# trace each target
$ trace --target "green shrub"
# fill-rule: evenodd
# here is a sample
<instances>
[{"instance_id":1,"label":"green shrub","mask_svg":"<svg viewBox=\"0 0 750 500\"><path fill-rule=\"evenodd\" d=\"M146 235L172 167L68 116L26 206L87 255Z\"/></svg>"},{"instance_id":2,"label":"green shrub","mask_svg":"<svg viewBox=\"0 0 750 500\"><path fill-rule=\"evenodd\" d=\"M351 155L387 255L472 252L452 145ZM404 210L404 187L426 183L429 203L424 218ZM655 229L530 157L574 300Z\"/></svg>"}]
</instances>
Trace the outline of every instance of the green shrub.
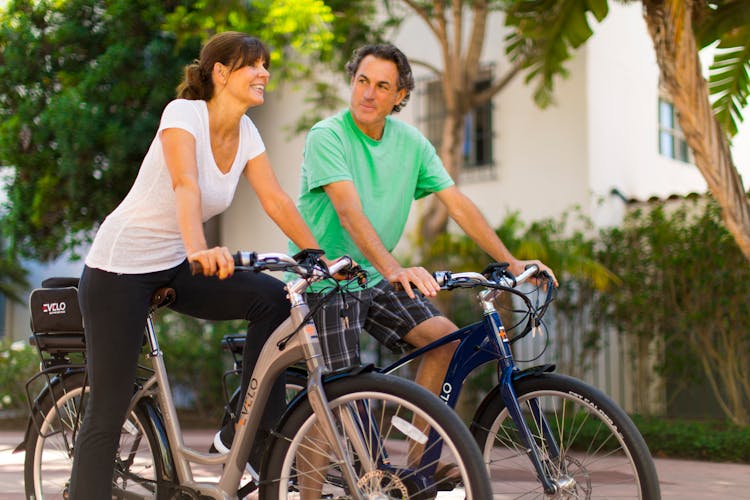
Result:
<instances>
[{"instance_id":1,"label":"green shrub","mask_svg":"<svg viewBox=\"0 0 750 500\"><path fill-rule=\"evenodd\" d=\"M231 321L213 322L201 320L169 311L159 314L156 327L170 382L179 405L193 413L200 419L218 420L223 413L225 402L222 387L222 379L224 372L232 366L230 354L222 350L220 342L224 335L242 333L246 333L247 321ZM239 378L232 378L228 382L239 384ZM229 388L230 394L234 388Z\"/></svg>"},{"instance_id":2,"label":"green shrub","mask_svg":"<svg viewBox=\"0 0 750 500\"><path fill-rule=\"evenodd\" d=\"M653 456L724 462L750 463L750 427L744 426L738 426L725 421L691 421L640 416L634 415L633 420L646 441Z\"/></svg>"},{"instance_id":3,"label":"green shrub","mask_svg":"<svg viewBox=\"0 0 750 500\"><path fill-rule=\"evenodd\" d=\"M746 300L750 294L750 266L724 225L718 205L712 199L682 200L678 204L654 203L630 213L621 227L603 230L599 258L622 279L622 284L607 295L609 322L625 335L633 353L637 353L636 363L648 362L646 351L637 346L659 346L657 368L672 387L668 398L673 399L679 392L693 389L696 384L707 382L724 416L739 425L750 425L750 387L747 383L747 374L750 370L750 317ZM654 378L650 372L642 381ZM647 408L635 408L641 413Z\"/></svg>"},{"instance_id":4,"label":"green shrub","mask_svg":"<svg viewBox=\"0 0 750 500\"><path fill-rule=\"evenodd\" d=\"M28 408L25 387L27 381L39 368L39 360L36 350L24 342L11 343L3 340L0 344L0 387L4 388L0 394L0 410L24 410Z\"/></svg>"}]
</instances>

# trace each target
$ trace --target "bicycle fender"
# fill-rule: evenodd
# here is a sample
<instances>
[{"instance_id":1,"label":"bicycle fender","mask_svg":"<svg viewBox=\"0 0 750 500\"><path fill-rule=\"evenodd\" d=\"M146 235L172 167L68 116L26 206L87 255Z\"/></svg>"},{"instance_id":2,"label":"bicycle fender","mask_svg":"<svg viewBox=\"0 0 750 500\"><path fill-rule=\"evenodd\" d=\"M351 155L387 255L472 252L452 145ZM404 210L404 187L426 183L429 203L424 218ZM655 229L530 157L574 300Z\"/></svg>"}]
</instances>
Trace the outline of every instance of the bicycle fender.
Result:
<instances>
[{"instance_id":1,"label":"bicycle fender","mask_svg":"<svg viewBox=\"0 0 750 500\"><path fill-rule=\"evenodd\" d=\"M361 365L344 368L324 375L323 380L323 385L342 378L354 376L364 373L376 372L377 370L374 364L369 364L365 365ZM276 427L276 430L282 429L286 421L291 413L298 405L302 401L307 397L307 388L304 388L290 401L285 410Z\"/></svg>"},{"instance_id":2,"label":"bicycle fender","mask_svg":"<svg viewBox=\"0 0 750 500\"><path fill-rule=\"evenodd\" d=\"M158 442L158 446L163 451L160 455L161 459L157 465L162 471L163 477L165 481L176 481L177 477L172 454L163 420L162 414L158 407L147 398L143 398L136 404L144 410L148 417L148 424L151 428Z\"/></svg>"},{"instance_id":3,"label":"bicycle fender","mask_svg":"<svg viewBox=\"0 0 750 500\"><path fill-rule=\"evenodd\" d=\"M15 454L26 450L26 442L28 438L29 431L32 424L31 417L28 417L27 423L24 434L23 440L19 443L17 447L13 449L12 454Z\"/></svg>"},{"instance_id":4,"label":"bicycle fender","mask_svg":"<svg viewBox=\"0 0 750 500\"><path fill-rule=\"evenodd\" d=\"M27 420L25 428L23 440L18 445L12 452L13 454L25 451L28 438L31 427L34 423L34 409L40 408L40 403L45 399L52 389L51 388L61 383L64 383L65 378L78 375L85 372L84 368L74 369L66 371L54 376L48 384L45 384L34 400L34 402L31 406L31 412Z\"/></svg>"},{"instance_id":5,"label":"bicycle fender","mask_svg":"<svg viewBox=\"0 0 750 500\"><path fill-rule=\"evenodd\" d=\"M538 365L521 370L514 371L511 377L514 382L524 378L538 376L545 373L553 372L556 368L556 364L548 363L549 364ZM492 388L480 403L476 410L470 427L473 433L476 420L485 412L492 401L494 401L497 394L501 389L501 385L497 384Z\"/></svg>"},{"instance_id":6,"label":"bicycle fender","mask_svg":"<svg viewBox=\"0 0 750 500\"><path fill-rule=\"evenodd\" d=\"M538 365L521 370L513 372L512 375L512 380L515 381L531 376L536 376L543 373L547 373L552 372L556 369L556 365L553 363L548 363L543 365Z\"/></svg>"}]
</instances>

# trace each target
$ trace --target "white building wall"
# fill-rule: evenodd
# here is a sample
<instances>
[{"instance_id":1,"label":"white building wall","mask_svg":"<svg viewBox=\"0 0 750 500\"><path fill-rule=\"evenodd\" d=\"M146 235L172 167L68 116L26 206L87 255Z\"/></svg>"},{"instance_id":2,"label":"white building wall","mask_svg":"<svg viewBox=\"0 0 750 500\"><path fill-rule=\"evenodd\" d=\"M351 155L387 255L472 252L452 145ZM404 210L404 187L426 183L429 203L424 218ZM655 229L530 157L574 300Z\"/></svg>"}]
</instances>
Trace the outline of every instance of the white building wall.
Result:
<instances>
[{"instance_id":1,"label":"white building wall","mask_svg":"<svg viewBox=\"0 0 750 500\"><path fill-rule=\"evenodd\" d=\"M595 36L566 64L570 77L556 81L554 105L541 111L533 102L531 88L518 78L494 99L494 155L496 166L494 179L474 182L465 179L460 186L479 206L494 226L509 213L518 210L525 221L558 216L577 204L600 225L618 224L624 212L624 203L610 194L614 188L628 199L644 199L705 191L705 182L696 167L658 155L658 72L653 47L638 3L623 5L613 3L609 15L601 25L594 26ZM304 134L292 136L289 130L301 112L308 109L303 92L284 86L268 93L265 105L250 112L263 137L269 156L284 188L296 199L299 187L299 171L304 143ZM265 251L286 249L286 239L263 212L248 186L241 185L233 207L222 217L222 241L232 249L247 248ZM414 61L426 61L439 67L443 66L434 37L417 17L407 20L392 40ZM493 64L496 77L509 67L502 51L502 17L494 12L490 17L483 64ZM747 180L750 167L750 127L743 125L741 133L734 140L735 161ZM397 118L418 126L416 95ZM429 73L422 65L414 64L416 79L428 77ZM347 97L346 77L340 76L343 100ZM427 210L427 201L417 204L416 211ZM408 253L408 240L399 249Z\"/></svg>"},{"instance_id":2,"label":"white building wall","mask_svg":"<svg viewBox=\"0 0 750 500\"><path fill-rule=\"evenodd\" d=\"M609 194L615 188L627 198L643 199L705 191L705 182L696 167L658 155L658 71L652 44L643 21L640 4L621 5L614 3L606 20L595 28L595 35L567 64L570 76L556 81L554 105L541 111L533 102L531 88L518 78L494 99L495 179L475 182L463 181L460 186L479 206L494 226L512 211L519 211L524 220L531 221L546 217L556 217L577 204L600 225L618 224L624 212L623 202ZM307 109L303 92L285 86L268 93L265 105L250 111L265 141L268 153L283 186L295 199L298 195L299 173L305 134L292 136L288 130L303 110ZM251 190L243 184L233 206L222 220L222 239L231 249L246 248L268 251L286 248L286 239L262 211ZM413 61L422 60L442 67L434 38L418 18L408 19L393 40ZM483 63L494 65L496 75L503 74L508 65L502 52L502 20L499 14L491 14ZM750 167L747 125L734 141L735 162L743 173ZM397 118L418 126L416 95ZM414 64L417 79L430 76L423 66ZM345 78L341 76L343 99L347 97ZM415 210L427 210L428 203L422 201Z\"/></svg>"},{"instance_id":3,"label":"white building wall","mask_svg":"<svg viewBox=\"0 0 750 500\"><path fill-rule=\"evenodd\" d=\"M696 166L659 155L658 131L659 72L653 45L642 15L642 6L638 3L623 4L611 3L609 15L600 26L595 27L595 34L584 48L588 56L587 75L587 88L589 132L590 177L594 204L600 199L611 202L610 191L615 188L628 199L645 200L654 197L660 198L706 191L706 184ZM734 148L735 162L742 171L747 172L750 149L745 145L748 127L744 124L742 133L734 141L739 147ZM619 211L610 202L595 212L600 223L615 224L621 220ZM710 64L710 54L706 54L704 65Z\"/></svg>"}]
</instances>

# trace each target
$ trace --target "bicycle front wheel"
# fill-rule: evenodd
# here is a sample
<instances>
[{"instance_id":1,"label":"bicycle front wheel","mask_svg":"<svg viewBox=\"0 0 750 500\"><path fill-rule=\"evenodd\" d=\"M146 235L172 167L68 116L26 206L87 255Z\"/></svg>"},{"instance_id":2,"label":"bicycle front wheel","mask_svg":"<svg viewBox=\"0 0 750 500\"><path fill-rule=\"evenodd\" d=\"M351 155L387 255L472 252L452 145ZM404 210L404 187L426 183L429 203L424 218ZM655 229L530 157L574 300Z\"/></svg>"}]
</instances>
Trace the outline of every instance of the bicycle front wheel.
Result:
<instances>
[{"instance_id":1,"label":"bicycle front wheel","mask_svg":"<svg viewBox=\"0 0 750 500\"><path fill-rule=\"evenodd\" d=\"M293 409L275 437L264 465L261 484L261 499L307 498L434 498L441 495L451 498L487 499L491 494L490 484L478 450L467 428L453 411L427 390L408 380L375 373L345 377L324 384L335 425L344 442L345 459L355 470L357 494L353 495L342 474L342 465L335 457L306 398Z\"/></svg>"},{"instance_id":2,"label":"bicycle front wheel","mask_svg":"<svg viewBox=\"0 0 750 500\"><path fill-rule=\"evenodd\" d=\"M26 446L24 473L26 496L38 500L69 499L69 487L76 439L82 423L88 397L89 387L83 385L83 373L62 379L53 385L46 398L40 402L30 430ZM123 498L159 498L162 490L158 482L163 481L162 468L156 466L159 455L159 446L148 421L144 406L139 405L128 417L123 426L115 462L115 472L113 478L113 495Z\"/></svg>"},{"instance_id":3,"label":"bicycle front wheel","mask_svg":"<svg viewBox=\"0 0 750 500\"><path fill-rule=\"evenodd\" d=\"M656 471L646 443L627 414L602 392L577 379L558 374L547 373L520 379L513 384L525 420L547 471L558 487L556 498L625 498L660 499L660 490ZM495 498L547 498L527 452L527 448L496 387L480 405L471 427L490 472Z\"/></svg>"}]
</instances>

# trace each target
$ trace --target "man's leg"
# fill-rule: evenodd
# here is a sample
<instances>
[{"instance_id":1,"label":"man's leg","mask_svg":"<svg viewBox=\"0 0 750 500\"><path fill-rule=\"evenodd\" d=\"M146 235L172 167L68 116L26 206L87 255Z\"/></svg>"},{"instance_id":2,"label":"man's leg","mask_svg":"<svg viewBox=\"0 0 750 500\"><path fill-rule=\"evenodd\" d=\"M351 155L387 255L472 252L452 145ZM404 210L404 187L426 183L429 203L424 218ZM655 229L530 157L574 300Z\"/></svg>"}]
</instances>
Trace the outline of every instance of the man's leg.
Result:
<instances>
[{"instance_id":1,"label":"man's leg","mask_svg":"<svg viewBox=\"0 0 750 500\"><path fill-rule=\"evenodd\" d=\"M364 328L384 345L395 351L402 349L405 343L419 349L457 330L456 325L444 316L420 293L413 299L408 296L405 291L395 289L385 282L375 286L376 293ZM437 395L440 393L444 378L458 343L457 341L431 350L422 355L415 382ZM422 457L424 446L412 441L408 451L408 463L415 468ZM421 419L414 418L412 424L426 433L428 425Z\"/></svg>"},{"instance_id":2,"label":"man's leg","mask_svg":"<svg viewBox=\"0 0 750 500\"><path fill-rule=\"evenodd\" d=\"M386 282L382 282L373 287L373 299L363 328L382 344L396 353L411 348L421 348L457 330L456 325L440 313L436 307L418 291L415 298L410 298L405 291L395 289ZM458 342L454 342L431 350L422 356L415 381L438 396L440 392L444 377Z\"/></svg>"},{"instance_id":3,"label":"man's leg","mask_svg":"<svg viewBox=\"0 0 750 500\"><path fill-rule=\"evenodd\" d=\"M457 342L453 342L431 350L422 356L415 381L435 394L439 395L450 362L457 346ZM456 325L444 316L435 316L418 324L402 339L416 348L420 348L457 330Z\"/></svg>"}]
</instances>

